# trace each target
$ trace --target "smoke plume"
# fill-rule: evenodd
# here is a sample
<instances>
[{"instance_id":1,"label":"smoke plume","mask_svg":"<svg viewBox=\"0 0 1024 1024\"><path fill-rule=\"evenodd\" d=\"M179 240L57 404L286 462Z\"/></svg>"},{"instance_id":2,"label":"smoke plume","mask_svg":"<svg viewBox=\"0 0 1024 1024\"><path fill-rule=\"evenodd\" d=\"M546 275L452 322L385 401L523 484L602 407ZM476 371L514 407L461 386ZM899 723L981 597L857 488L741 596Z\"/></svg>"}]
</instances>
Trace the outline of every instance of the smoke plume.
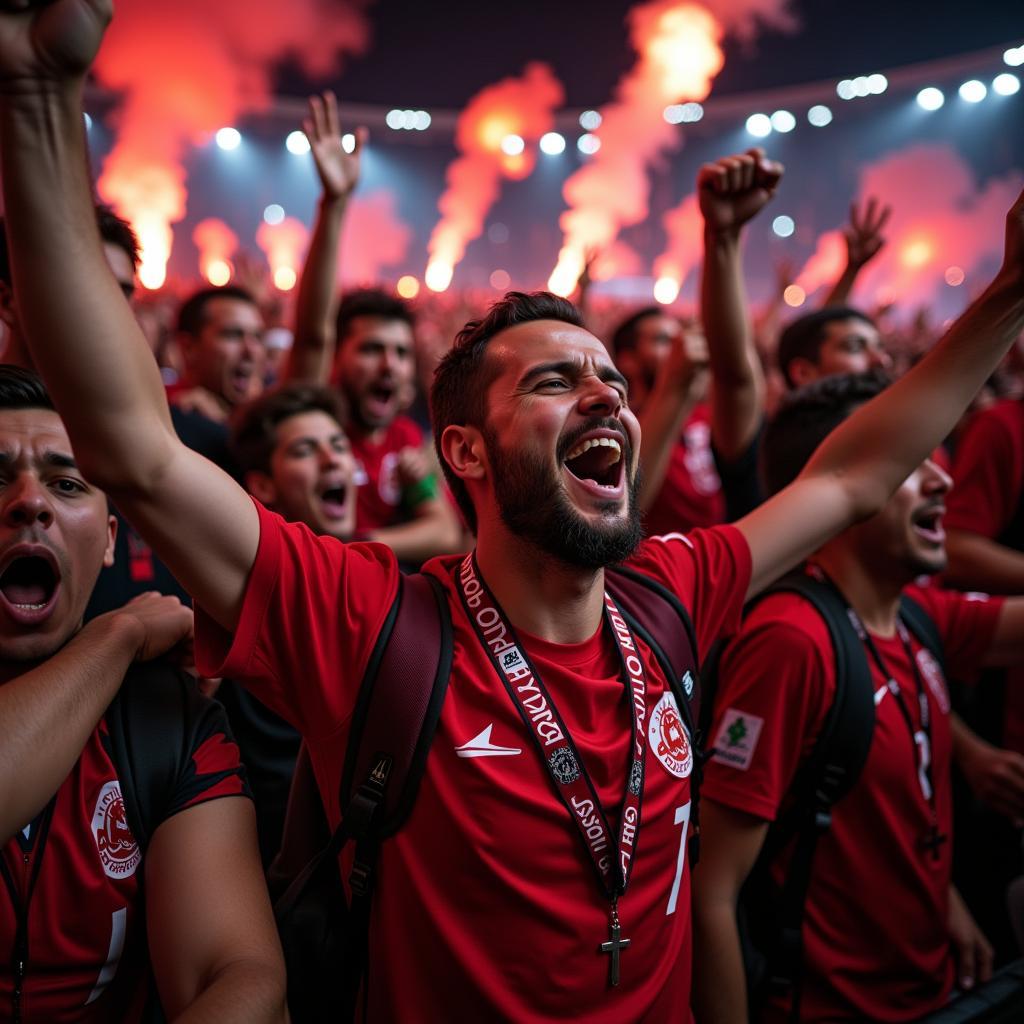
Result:
<instances>
[{"instance_id":1,"label":"smoke plume","mask_svg":"<svg viewBox=\"0 0 1024 1024\"><path fill-rule=\"evenodd\" d=\"M98 191L136 228L144 253L139 278L146 287L160 287L172 244L172 224L184 217L187 195L182 159L187 146L205 142L210 134L247 111L265 108L270 99L274 62L294 56L311 76L324 77L338 70L341 54L362 52L369 32L361 9L365 0L214 0L170 0L161 4L146 0L119 0L114 18L94 68L101 84L124 95L114 120L118 139L101 172Z\"/></svg>"},{"instance_id":2,"label":"smoke plume","mask_svg":"<svg viewBox=\"0 0 1024 1024\"><path fill-rule=\"evenodd\" d=\"M225 222L217 218L206 218L195 226L191 237L199 252L199 271L212 285L221 286L229 281L233 270L231 258L238 247L238 237Z\"/></svg>"},{"instance_id":3,"label":"smoke plume","mask_svg":"<svg viewBox=\"0 0 1024 1024\"><path fill-rule=\"evenodd\" d=\"M656 278L655 295L659 302L667 304L675 300L688 275L701 261L703 254L703 222L696 193L691 193L676 207L668 211L661 219L666 232L666 250L655 260L654 269Z\"/></svg>"},{"instance_id":4,"label":"smoke plume","mask_svg":"<svg viewBox=\"0 0 1024 1024\"><path fill-rule=\"evenodd\" d=\"M397 214L395 193L386 189L377 189L366 194L357 194L351 202L346 213L346 224L341 247L340 282L346 286L380 283L382 269L402 262L406 256L412 235L411 229Z\"/></svg>"},{"instance_id":5,"label":"smoke plume","mask_svg":"<svg viewBox=\"0 0 1024 1024\"><path fill-rule=\"evenodd\" d=\"M720 46L722 26L704 7L676 0L653 0L630 11L628 18L632 43L638 54L637 62L618 83L613 100L600 109L601 123L595 133L601 146L588 163L568 179L562 191L569 207L559 220L565 236L556 266L548 282L550 290L567 295L575 286L588 251L609 246L622 227L640 222L648 213L649 186L646 167L661 153L676 147L680 140L677 128L664 119L665 106L684 100L704 99L724 61Z\"/></svg>"},{"instance_id":6,"label":"smoke plume","mask_svg":"<svg viewBox=\"0 0 1024 1024\"><path fill-rule=\"evenodd\" d=\"M950 291L945 272L958 268L962 273L949 275L958 284L965 279L970 288L972 275L987 274L1002 254L1005 214L1021 188L1022 175L1012 173L979 186L971 169L951 147L940 144L920 144L887 156L862 168L857 195L863 200L872 195L894 209L884 232L888 242L858 280L856 295L869 302L895 302L908 308L929 304ZM820 240L818 250L797 281L810 293L814 286L833 281L845 263L845 247L840 260L828 264L826 254L842 246L838 230ZM815 262L832 273L817 274ZM803 284L806 275L811 287Z\"/></svg>"},{"instance_id":7,"label":"smoke plume","mask_svg":"<svg viewBox=\"0 0 1024 1024\"><path fill-rule=\"evenodd\" d=\"M259 247L266 254L275 286L282 291L287 291L295 286L303 257L308 243L309 231L302 222L292 217L287 217L278 224L261 223L257 231L256 240Z\"/></svg>"},{"instance_id":8,"label":"smoke plume","mask_svg":"<svg viewBox=\"0 0 1024 1024\"><path fill-rule=\"evenodd\" d=\"M563 88L546 64L534 62L526 67L521 78L510 77L486 87L473 97L459 116L456 129L456 145L461 154L448 168L446 174L447 186L438 203L441 218L433 230L428 246L430 257L425 276L426 283L433 291L443 291L449 286L454 268L463 257L467 244L481 234L487 213L497 198L502 178L521 179L529 175L536 160L535 145L542 135L551 130L554 122L554 109L564 101ZM509 137L517 137L521 142L510 146Z\"/></svg>"}]
</instances>

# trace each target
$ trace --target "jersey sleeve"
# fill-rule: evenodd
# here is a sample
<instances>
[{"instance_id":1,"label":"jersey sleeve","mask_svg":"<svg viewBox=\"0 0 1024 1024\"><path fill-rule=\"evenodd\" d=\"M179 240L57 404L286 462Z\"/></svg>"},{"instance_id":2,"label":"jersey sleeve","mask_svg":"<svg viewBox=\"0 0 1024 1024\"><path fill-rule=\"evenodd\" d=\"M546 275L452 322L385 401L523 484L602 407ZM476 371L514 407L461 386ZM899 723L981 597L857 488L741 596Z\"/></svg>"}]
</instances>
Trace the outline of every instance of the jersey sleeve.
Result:
<instances>
[{"instance_id":1,"label":"jersey sleeve","mask_svg":"<svg viewBox=\"0 0 1024 1024\"><path fill-rule=\"evenodd\" d=\"M1014 443L1013 433L1006 418L1007 407L996 406L977 415L969 426L957 450L953 467L954 485L947 499L946 527L969 531L991 539L997 538L1010 522L1020 499L1022 481L1020 445Z\"/></svg>"},{"instance_id":2,"label":"jersey sleeve","mask_svg":"<svg viewBox=\"0 0 1024 1024\"><path fill-rule=\"evenodd\" d=\"M188 752L183 761L164 815L164 820L188 808L210 800L230 796L251 796L244 769L241 763L238 747L231 734L225 711L221 705L192 691L186 702L185 746Z\"/></svg>"},{"instance_id":3,"label":"jersey sleeve","mask_svg":"<svg viewBox=\"0 0 1024 1024\"><path fill-rule=\"evenodd\" d=\"M720 660L712 728L709 733L711 758L706 765L701 793L719 803L769 821L774 820L800 764L812 750L834 696L834 659L826 625L798 598L787 594L766 598L752 614L738 636L725 649Z\"/></svg>"},{"instance_id":4,"label":"jersey sleeve","mask_svg":"<svg viewBox=\"0 0 1024 1024\"><path fill-rule=\"evenodd\" d=\"M260 542L255 562L249 578L238 623L233 635L223 630L200 608L196 608L196 660L200 673L209 677L228 677L243 683L261 701L309 738L327 737L349 718L375 641L398 590L399 570L391 550L381 544L345 544L333 538L316 536L302 524L289 523L256 503L260 519Z\"/></svg>"},{"instance_id":5,"label":"jersey sleeve","mask_svg":"<svg viewBox=\"0 0 1024 1024\"><path fill-rule=\"evenodd\" d=\"M660 582L675 594L689 611L694 625L700 657L704 657L716 639L730 634L738 628L751 573L751 559L749 547L743 535L732 526L720 526L707 529L697 529L688 534L672 533L648 538L628 564Z\"/></svg>"},{"instance_id":6,"label":"jersey sleeve","mask_svg":"<svg viewBox=\"0 0 1024 1024\"><path fill-rule=\"evenodd\" d=\"M1004 598L992 597L983 593L961 593L932 586L908 588L907 594L923 607L935 623L943 642L947 677L970 682L975 679L993 642Z\"/></svg>"}]
</instances>

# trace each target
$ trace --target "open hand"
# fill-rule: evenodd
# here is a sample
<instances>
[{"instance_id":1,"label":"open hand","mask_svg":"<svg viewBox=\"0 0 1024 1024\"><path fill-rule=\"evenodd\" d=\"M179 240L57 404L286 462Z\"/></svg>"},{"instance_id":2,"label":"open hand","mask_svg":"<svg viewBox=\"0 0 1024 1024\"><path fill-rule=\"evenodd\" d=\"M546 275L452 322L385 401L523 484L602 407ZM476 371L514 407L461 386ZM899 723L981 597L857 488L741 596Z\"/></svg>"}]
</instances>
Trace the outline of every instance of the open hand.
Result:
<instances>
[{"instance_id":1,"label":"open hand","mask_svg":"<svg viewBox=\"0 0 1024 1024\"><path fill-rule=\"evenodd\" d=\"M355 133L355 145L352 153L346 152L343 146L336 98L334 93L328 90L320 96L313 95L309 100L309 115L303 122L303 129L308 139L325 198L330 199L345 199L352 193L359 181L361 149L366 139L366 128L358 128Z\"/></svg>"},{"instance_id":2,"label":"open hand","mask_svg":"<svg viewBox=\"0 0 1024 1024\"><path fill-rule=\"evenodd\" d=\"M963 990L969 990L991 978L994 954L992 947L978 926L957 890L950 885L949 894L949 912L948 921L950 937L957 963L957 975L959 987Z\"/></svg>"},{"instance_id":3,"label":"open hand","mask_svg":"<svg viewBox=\"0 0 1024 1024\"><path fill-rule=\"evenodd\" d=\"M41 3L37 0L0 0L0 86L9 90L30 88L33 82L73 81L84 76L96 55L106 27L112 15L112 0L55 0Z\"/></svg>"},{"instance_id":4,"label":"open hand","mask_svg":"<svg viewBox=\"0 0 1024 1024\"><path fill-rule=\"evenodd\" d=\"M869 197L860 210L856 202L851 204L849 224L843 231L848 253L848 264L859 269L873 259L885 245L886 240L882 232L892 212L891 206L881 204L873 197Z\"/></svg>"},{"instance_id":5,"label":"open hand","mask_svg":"<svg viewBox=\"0 0 1024 1024\"><path fill-rule=\"evenodd\" d=\"M736 231L759 212L773 197L785 170L781 164L767 159L762 148L753 148L743 153L725 157L701 167L697 179L697 191L699 204L707 229L715 232Z\"/></svg>"}]
</instances>

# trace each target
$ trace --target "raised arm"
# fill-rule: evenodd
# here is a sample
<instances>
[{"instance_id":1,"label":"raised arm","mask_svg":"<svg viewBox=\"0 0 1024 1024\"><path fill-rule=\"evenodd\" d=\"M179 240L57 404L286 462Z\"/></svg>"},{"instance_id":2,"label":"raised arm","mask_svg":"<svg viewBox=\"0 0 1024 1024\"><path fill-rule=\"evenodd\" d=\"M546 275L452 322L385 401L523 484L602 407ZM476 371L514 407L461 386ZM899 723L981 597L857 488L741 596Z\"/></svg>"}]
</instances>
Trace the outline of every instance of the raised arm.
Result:
<instances>
[{"instance_id":1,"label":"raised arm","mask_svg":"<svg viewBox=\"0 0 1024 1024\"><path fill-rule=\"evenodd\" d=\"M847 263L842 273L824 300L823 307L847 305L855 282L861 271L884 247L886 240L882 233L891 213L891 207L880 204L874 197L866 199L863 209L858 209L857 202L851 203L849 224L843 231L847 249Z\"/></svg>"},{"instance_id":2,"label":"raised arm","mask_svg":"<svg viewBox=\"0 0 1024 1024\"><path fill-rule=\"evenodd\" d=\"M755 347L743 283L741 259L741 236L744 225L770 201L781 179L783 166L766 159L763 150L755 149L702 166L697 178L697 192L704 223L704 258L701 291L701 312L708 343L712 383L711 396L711 437L718 454L727 461L738 459L753 441L762 420L764 407L764 376Z\"/></svg>"},{"instance_id":3,"label":"raised arm","mask_svg":"<svg viewBox=\"0 0 1024 1024\"><path fill-rule=\"evenodd\" d=\"M130 663L159 656L191 635L193 614L174 597L146 593L129 603L125 608L95 618L50 659L0 687L0 783L0 844L33 819L58 789L81 754L86 741L117 692Z\"/></svg>"},{"instance_id":4,"label":"raised arm","mask_svg":"<svg viewBox=\"0 0 1024 1024\"><path fill-rule=\"evenodd\" d=\"M335 349L335 324L338 300L337 278L340 242L345 212L351 195L358 183L360 171L360 151L367 134L361 127L355 134L355 146L351 154L343 148L336 96L329 90L322 97L312 96L309 101L309 115L303 122L322 190L314 231L300 280L297 298L295 339L282 375L282 380L300 380L323 384L328 383Z\"/></svg>"},{"instance_id":5,"label":"raised arm","mask_svg":"<svg viewBox=\"0 0 1024 1024\"><path fill-rule=\"evenodd\" d=\"M645 512L653 505L661 491L681 430L706 389L708 359L706 342L701 336L684 328L673 340L671 353L659 369L655 384L638 416L642 432L642 471L638 503L640 510Z\"/></svg>"},{"instance_id":6,"label":"raised arm","mask_svg":"<svg viewBox=\"0 0 1024 1024\"><path fill-rule=\"evenodd\" d=\"M106 491L196 599L225 627L233 627L258 543L258 519L252 502L228 476L181 444L174 433L157 364L104 258L95 218L87 164L81 101L84 79L111 14L111 0L57 0L53 3L0 14L0 149L3 161L3 192L15 294L22 323L35 362L66 425L79 464L86 477Z\"/></svg>"},{"instance_id":7,"label":"raised arm","mask_svg":"<svg viewBox=\"0 0 1024 1024\"><path fill-rule=\"evenodd\" d=\"M857 411L825 440L796 481L737 524L751 545L753 572L749 593L754 594L848 526L877 512L901 483L951 431L968 404L1024 327L1024 192L1007 214L1004 262L992 283L953 325L932 351L899 381Z\"/></svg>"}]
</instances>

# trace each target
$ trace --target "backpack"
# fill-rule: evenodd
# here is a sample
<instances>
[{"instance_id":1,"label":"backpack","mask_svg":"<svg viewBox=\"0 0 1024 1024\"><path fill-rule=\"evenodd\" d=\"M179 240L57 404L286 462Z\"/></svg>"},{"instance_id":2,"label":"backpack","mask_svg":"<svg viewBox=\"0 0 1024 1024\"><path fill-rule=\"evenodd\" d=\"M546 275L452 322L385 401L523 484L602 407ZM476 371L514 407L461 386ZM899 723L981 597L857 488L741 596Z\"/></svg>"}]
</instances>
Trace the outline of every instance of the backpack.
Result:
<instances>
[{"instance_id":1,"label":"backpack","mask_svg":"<svg viewBox=\"0 0 1024 1024\"><path fill-rule=\"evenodd\" d=\"M850 791L863 769L872 741L875 720L874 691L867 655L850 618L847 602L833 585L796 571L785 576L748 603L745 614L768 595L792 591L810 602L827 626L835 657L835 694L812 751L799 768L790 789L791 803L770 825L763 848L741 892L737 915L751 1007L771 995L791 994L791 1020L798 1020L802 961L802 920L817 841L830 829L832 807ZM913 636L930 651L944 671L944 651L936 625L924 609L910 597L902 595L898 614ZM704 668L704 727L710 726L714 693L717 688L719 649ZM793 851L782 887L773 882L769 869L781 852L792 844Z\"/></svg>"},{"instance_id":2,"label":"backpack","mask_svg":"<svg viewBox=\"0 0 1024 1024\"><path fill-rule=\"evenodd\" d=\"M354 1020L359 992L368 971L369 916L379 846L405 823L412 809L447 688L453 653L452 627L447 598L437 578L419 573L401 577L398 593L375 643L356 703L340 787L341 822L324 845L329 831L304 744L289 797L282 849L270 870L271 893L284 891L274 902L288 974L288 1004L294 1022ZM686 609L673 594L650 577L619 566L606 572L606 585L631 629L650 647L670 683L695 752L691 783L694 835L697 831L697 803L702 763L696 726L699 704L695 632ZM351 903L346 902L336 858L349 840L354 841L354 861L349 879ZM691 837L691 861L697 856L697 840Z\"/></svg>"}]
</instances>

